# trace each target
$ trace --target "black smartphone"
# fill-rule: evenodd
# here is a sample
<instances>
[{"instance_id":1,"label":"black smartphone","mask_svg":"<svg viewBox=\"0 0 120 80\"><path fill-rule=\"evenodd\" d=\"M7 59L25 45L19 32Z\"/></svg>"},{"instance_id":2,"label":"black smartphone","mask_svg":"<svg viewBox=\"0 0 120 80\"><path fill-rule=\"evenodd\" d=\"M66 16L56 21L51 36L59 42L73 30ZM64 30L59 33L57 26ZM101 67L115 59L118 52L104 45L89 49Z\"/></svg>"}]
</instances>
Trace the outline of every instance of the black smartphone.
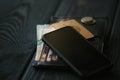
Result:
<instances>
[{"instance_id":1,"label":"black smartphone","mask_svg":"<svg viewBox=\"0 0 120 80\"><path fill-rule=\"evenodd\" d=\"M58 54L58 56L62 58L64 62L68 65L76 72L82 77L87 77L97 73L103 70L105 70L111 66L112 65L110 61L108 60L104 54L102 54L94 47L81 35L72 27L66 27L59 29L49 33L45 34L42 39L44 42L46 44L54 51Z\"/></svg>"}]
</instances>

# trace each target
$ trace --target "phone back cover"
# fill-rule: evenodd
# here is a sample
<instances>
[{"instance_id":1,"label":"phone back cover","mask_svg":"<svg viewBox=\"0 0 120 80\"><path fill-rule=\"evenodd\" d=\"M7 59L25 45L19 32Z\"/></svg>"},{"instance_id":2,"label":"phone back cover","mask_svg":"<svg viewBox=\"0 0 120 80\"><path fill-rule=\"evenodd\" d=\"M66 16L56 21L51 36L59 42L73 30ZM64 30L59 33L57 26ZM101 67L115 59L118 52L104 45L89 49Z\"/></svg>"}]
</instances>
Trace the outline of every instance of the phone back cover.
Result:
<instances>
[{"instance_id":1,"label":"phone back cover","mask_svg":"<svg viewBox=\"0 0 120 80\"><path fill-rule=\"evenodd\" d=\"M109 60L102 54L98 52L96 48L95 48L87 42L88 41L84 39L76 30L71 27L66 27L59 29L55 31L48 33L43 36L43 41L51 47L51 49L53 49L67 64L81 76L89 76L96 73L109 67L110 67L111 64Z\"/></svg>"}]
</instances>

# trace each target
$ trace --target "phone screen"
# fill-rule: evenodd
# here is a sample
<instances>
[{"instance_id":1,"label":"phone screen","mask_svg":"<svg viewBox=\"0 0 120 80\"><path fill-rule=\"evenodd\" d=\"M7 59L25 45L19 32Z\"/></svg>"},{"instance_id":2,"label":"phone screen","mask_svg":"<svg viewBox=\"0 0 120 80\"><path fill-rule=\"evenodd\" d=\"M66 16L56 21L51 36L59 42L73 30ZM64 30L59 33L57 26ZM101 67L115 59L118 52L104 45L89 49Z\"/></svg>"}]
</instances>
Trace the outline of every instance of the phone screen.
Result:
<instances>
[{"instance_id":1,"label":"phone screen","mask_svg":"<svg viewBox=\"0 0 120 80\"><path fill-rule=\"evenodd\" d=\"M111 64L110 62L104 55L97 51L97 49L92 46L87 40L83 38L84 37L80 35L74 28L70 27L66 27L59 29L52 32L48 33L43 36L43 41L51 47L67 64L81 76L88 76L100 71L109 67Z\"/></svg>"}]
</instances>

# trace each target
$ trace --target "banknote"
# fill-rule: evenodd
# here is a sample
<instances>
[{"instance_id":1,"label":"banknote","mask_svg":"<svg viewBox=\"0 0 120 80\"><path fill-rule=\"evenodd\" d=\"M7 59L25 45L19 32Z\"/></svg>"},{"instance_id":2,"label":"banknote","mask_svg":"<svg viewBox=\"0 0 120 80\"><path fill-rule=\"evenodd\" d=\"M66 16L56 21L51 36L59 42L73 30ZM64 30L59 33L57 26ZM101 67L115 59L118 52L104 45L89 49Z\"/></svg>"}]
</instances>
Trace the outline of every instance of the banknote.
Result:
<instances>
[{"instance_id":1,"label":"banknote","mask_svg":"<svg viewBox=\"0 0 120 80\"><path fill-rule=\"evenodd\" d=\"M53 27L49 27L49 24L46 24L42 25L37 25L37 29L36 27L37 31L37 48L35 57L35 61L39 61L42 51L44 43L43 44L42 37L43 35L50 32L55 30L55 28Z\"/></svg>"}]
</instances>

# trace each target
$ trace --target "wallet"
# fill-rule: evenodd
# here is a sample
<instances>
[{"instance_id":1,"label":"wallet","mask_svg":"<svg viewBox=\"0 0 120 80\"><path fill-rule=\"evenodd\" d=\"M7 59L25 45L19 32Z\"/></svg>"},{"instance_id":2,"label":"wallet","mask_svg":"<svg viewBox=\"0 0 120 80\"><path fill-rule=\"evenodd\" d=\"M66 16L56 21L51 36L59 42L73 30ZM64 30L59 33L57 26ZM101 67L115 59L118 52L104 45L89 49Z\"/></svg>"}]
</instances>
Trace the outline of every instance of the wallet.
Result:
<instances>
[{"instance_id":1,"label":"wallet","mask_svg":"<svg viewBox=\"0 0 120 80\"><path fill-rule=\"evenodd\" d=\"M42 52L40 56L40 60L38 61L33 61L33 65L35 68L39 68L52 69L64 69L62 70L67 69L69 70L68 64L67 66L65 62L64 64L64 61L55 53L57 52L55 52L49 48L50 47L46 44L44 44L44 46L42 50ZM92 34L92 37L87 39L90 43L91 44L99 51L102 52L103 50L103 41L101 37L95 35L94 37ZM56 23L55 22L66 21L73 19L77 21L79 21L77 20L81 18L79 17L73 17L75 18L71 17L63 17L61 18L57 17L59 18L55 18L53 19L52 17L51 22L54 22L54 23L51 23L51 25L55 24ZM45 48L46 45L48 48ZM42 58L43 61L41 61ZM46 61L49 60L51 61ZM45 53L47 54L44 54Z\"/></svg>"}]
</instances>

